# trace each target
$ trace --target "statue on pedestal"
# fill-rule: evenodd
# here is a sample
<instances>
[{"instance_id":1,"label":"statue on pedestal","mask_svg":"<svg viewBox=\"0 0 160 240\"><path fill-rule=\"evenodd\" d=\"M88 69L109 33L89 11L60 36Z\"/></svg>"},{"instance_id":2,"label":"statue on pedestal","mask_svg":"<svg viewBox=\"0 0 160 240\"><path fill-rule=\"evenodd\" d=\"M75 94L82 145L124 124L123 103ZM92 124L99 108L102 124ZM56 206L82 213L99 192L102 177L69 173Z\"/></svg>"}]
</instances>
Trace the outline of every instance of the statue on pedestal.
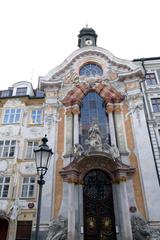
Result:
<instances>
[{"instance_id":1,"label":"statue on pedestal","mask_svg":"<svg viewBox=\"0 0 160 240\"><path fill-rule=\"evenodd\" d=\"M8 212L8 216L9 215L11 220L16 220L18 216L21 212L21 207L19 199L17 198L12 204Z\"/></svg>"},{"instance_id":2,"label":"statue on pedestal","mask_svg":"<svg viewBox=\"0 0 160 240\"><path fill-rule=\"evenodd\" d=\"M146 221L144 221L141 217L137 215L133 215L131 218L132 232L133 236L133 240L147 240L145 239L152 240L160 240L160 229L156 229L150 226L149 225Z\"/></svg>"},{"instance_id":3,"label":"statue on pedestal","mask_svg":"<svg viewBox=\"0 0 160 240\"><path fill-rule=\"evenodd\" d=\"M102 151L102 142L100 130L97 124L93 124L89 129L88 134L88 138L85 143L88 145L89 145L89 152L92 151Z\"/></svg>"}]
</instances>

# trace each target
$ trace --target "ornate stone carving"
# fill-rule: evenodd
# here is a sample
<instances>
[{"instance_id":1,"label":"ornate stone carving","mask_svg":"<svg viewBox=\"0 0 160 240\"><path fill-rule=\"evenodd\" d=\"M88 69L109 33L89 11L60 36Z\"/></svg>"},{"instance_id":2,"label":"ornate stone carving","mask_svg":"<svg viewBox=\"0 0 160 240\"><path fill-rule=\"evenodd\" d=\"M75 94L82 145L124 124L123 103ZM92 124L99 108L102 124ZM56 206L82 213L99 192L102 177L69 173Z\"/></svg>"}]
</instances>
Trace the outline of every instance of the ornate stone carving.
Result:
<instances>
[{"instance_id":1,"label":"ornate stone carving","mask_svg":"<svg viewBox=\"0 0 160 240\"><path fill-rule=\"evenodd\" d=\"M60 216L58 217L53 219L49 227L49 231L47 237L47 239L45 240L67 240L67 221L64 217Z\"/></svg>"},{"instance_id":2,"label":"ornate stone carving","mask_svg":"<svg viewBox=\"0 0 160 240\"><path fill-rule=\"evenodd\" d=\"M0 218L3 219L9 220L9 217L5 211L0 209Z\"/></svg>"},{"instance_id":3,"label":"ornate stone carving","mask_svg":"<svg viewBox=\"0 0 160 240\"><path fill-rule=\"evenodd\" d=\"M21 163L19 170L22 174L36 174L36 164L34 163Z\"/></svg>"},{"instance_id":4,"label":"ornate stone carving","mask_svg":"<svg viewBox=\"0 0 160 240\"><path fill-rule=\"evenodd\" d=\"M84 150L82 146L83 145L77 144L75 144L74 147L73 154L75 158L77 158L84 154Z\"/></svg>"},{"instance_id":5,"label":"ornate stone carving","mask_svg":"<svg viewBox=\"0 0 160 240\"><path fill-rule=\"evenodd\" d=\"M8 168L8 164L7 160L1 160L0 163L0 172L1 174L6 172L6 171Z\"/></svg>"},{"instance_id":6,"label":"ornate stone carving","mask_svg":"<svg viewBox=\"0 0 160 240\"><path fill-rule=\"evenodd\" d=\"M88 134L88 138L85 143L89 146L88 150L89 152L94 151L102 151L102 141L101 137L100 130L97 124L93 124L89 129Z\"/></svg>"},{"instance_id":7,"label":"ornate stone carving","mask_svg":"<svg viewBox=\"0 0 160 240\"><path fill-rule=\"evenodd\" d=\"M120 105L114 105L114 112L119 113L122 111L122 106Z\"/></svg>"},{"instance_id":8,"label":"ornate stone carving","mask_svg":"<svg viewBox=\"0 0 160 240\"><path fill-rule=\"evenodd\" d=\"M145 239L154 240L160 240L160 229L155 229L150 226L145 222L147 221L144 221L141 217L137 215L133 215L131 218L132 231L133 235L133 240L141 240Z\"/></svg>"},{"instance_id":9,"label":"ornate stone carving","mask_svg":"<svg viewBox=\"0 0 160 240\"><path fill-rule=\"evenodd\" d=\"M75 114L80 114L80 110L78 105L74 106L72 108L72 112L75 116Z\"/></svg>"},{"instance_id":10,"label":"ornate stone carving","mask_svg":"<svg viewBox=\"0 0 160 240\"><path fill-rule=\"evenodd\" d=\"M112 144L109 149L109 151L111 154L113 159L115 160L119 159L117 160L120 160L120 153L118 148L116 148L118 147L114 145L114 144Z\"/></svg>"},{"instance_id":11,"label":"ornate stone carving","mask_svg":"<svg viewBox=\"0 0 160 240\"><path fill-rule=\"evenodd\" d=\"M66 110L66 114L67 116L71 116L72 114L72 109L71 108L67 108Z\"/></svg>"},{"instance_id":12,"label":"ornate stone carving","mask_svg":"<svg viewBox=\"0 0 160 240\"><path fill-rule=\"evenodd\" d=\"M106 112L108 113L112 113L114 110L114 105L110 103L108 103L106 107Z\"/></svg>"},{"instance_id":13,"label":"ornate stone carving","mask_svg":"<svg viewBox=\"0 0 160 240\"><path fill-rule=\"evenodd\" d=\"M79 77L77 73L72 69L65 75L64 83L66 84L71 83L77 83L79 81Z\"/></svg>"},{"instance_id":14,"label":"ornate stone carving","mask_svg":"<svg viewBox=\"0 0 160 240\"><path fill-rule=\"evenodd\" d=\"M141 110L143 110L144 107L142 99L143 95L142 93L138 93L133 95L126 94L125 97L125 101L128 107L128 111L126 115L125 116L125 120L127 120L129 115L136 113L138 118L139 118L139 114Z\"/></svg>"},{"instance_id":15,"label":"ornate stone carving","mask_svg":"<svg viewBox=\"0 0 160 240\"><path fill-rule=\"evenodd\" d=\"M62 118L59 118L58 114L54 113L52 113L45 116L45 120L50 126L52 123L56 123L62 120L60 119Z\"/></svg>"},{"instance_id":16,"label":"ornate stone carving","mask_svg":"<svg viewBox=\"0 0 160 240\"><path fill-rule=\"evenodd\" d=\"M13 203L9 209L8 214L8 215L12 221L16 220L18 216L21 212L21 207L22 209L19 199L16 199Z\"/></svg>"},{"instance_id":17,"label":"ornate stone carving","mask_svg":"<svg viewBox=\"0 0 160 240\"><path fill-rule=\"evenodd\" d=\"M85 82L84 83L80 83L75 86L71 90L67 92L66 96L61 100L62 104L66 106L67 107L72 106L77 104L78 105L80 104L84 96L90 91L94 91L98 94L104 99L105 103L110 103L114 102L119 103L123 101L124 97L124 96L113 87L109 84L107 84L102 81L101 81L94 84L89 84Z\"/></svg>"},{"instance_id":18,"label":"ornate stone carving","mask_svg":"<svg viewBox=\"0 0 160 240\"><path fill-rule=\"evenodd\" d=\"M21 102L21 100L17 98L16 99L8 100L7 101L5 105L5 107L16 107L25 106L25 104Z\"/></svg>"},{"instance_id":19,"label":"ornate stone carving","mask_svg":"<svg viewBox=\"0 0 160 240\"><path fill-rule=\"evenodd\" d=\"M132 175L135 171L135 169L123 163L117 159L116 161L113 161L113 158L109 154L104 151L100 152L98 152L88 153L86 156L85 154L76 159L73 160L69 165L65 167L60 171L60 175L62 176L64 181L67 182L82 184L83 182L83 178L87 172L93 169L102 169L108 173L114 183L119 183L123 181L126 181L128 176Z\"/></svg>"}]
</instances>

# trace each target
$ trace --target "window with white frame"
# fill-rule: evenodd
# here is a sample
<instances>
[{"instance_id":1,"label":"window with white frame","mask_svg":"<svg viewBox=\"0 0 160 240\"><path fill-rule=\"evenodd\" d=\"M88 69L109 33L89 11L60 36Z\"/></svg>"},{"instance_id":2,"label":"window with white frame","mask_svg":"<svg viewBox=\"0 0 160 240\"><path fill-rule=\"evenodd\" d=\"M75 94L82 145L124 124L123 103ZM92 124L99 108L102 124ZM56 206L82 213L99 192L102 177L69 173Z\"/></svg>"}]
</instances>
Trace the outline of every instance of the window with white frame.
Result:
<instances>
[{"instance_id":1,"label":"window with white frame","mask_svg":"<svg viewBox=\"0 0 160 240\"><path fill-rule=\"evenodd\" d=\"M154 112L160 112L160 98L155 98L151 99L151 100L153 111Z\"/></svg>"},{"instance_id":2,"label":"window with white frame","mask_svg":"<svg viewBox=\"0 0 160 240\"><path fill-rule=\"evenodd\" d=\"M24 156L28 159L34 159L35 158L34 149L35 147L39 145L39 141L35 140L37 141L33 140L32 141L28 141L27 143L27 147L26 156Z\"/></svg>"},{"instance_id":3,"label":"window with white frame","mask_svg":"<svg viewBox=\"0 0 160 240\"><path fill-rule=\"evenodd\" d=\"M0 140L0 157L3 158L10 157L14 157L15 155L16 144L16 140Z\"/></svg>"},{"instance_id":4,"label":"window with white frame","mask_svg":"<svg viewBox=\"0 0 160 240\"><path fill-rule=\"evenodd\" d=\"M6 124L19 123L21 114L21 109L17 108L19 109L7 108L9 109L5 109L4 114L3 120L3 124Z\"/></svg>"},{"instance_id":5,"label":"window with white frame","mask_svg":"<svg viewBox=\"0 0 160 240\"><path fill-rule=\"evenodd\" d=\"M5 177L7 176L4 177L0 176L0 198L7 198L8 196L9 191L10 177Z\"/></svg>"},{"instance_id":6,"label":"window with white frame","mask_svg":"<svg viewBox=\"0 0 160 240\"><path fill-rule=\"evenodd\" d=\"M33 176L29 176L31 177L24 177L22 182L21 197L22 198L30 198L35 197L36 180L37 179Z\"/></svg>"},{"instance_id":7,"label":"window with white frame","mask_svg":"<svg viewBox=\"0 0 160 240\"><path fill-rule=\"evenodd\" d=\"M16 95L17 96L25 96L27 93L27 87L19 87L21 88L17 88Z\"/></svg>"},{"instance_id":8,"label":"window with white frame","mask_svg":"<svg viewBox=\"0 0 160 240\"><path fill-rule=\"evenodd\" d=\"M157 83L157 81L155 73L147 73L145 77L146 79L146 84L149 85L156 85Z\"/></svg>"},{"instance_id":9,"label":"window with white frame","mask_svg":"<svg viewBox=\"0 0 160 240\"><path fill-rule=\"evenodd\" d=\"M42 124L42 109L33 109L31 114L32 124Z\"/></svg>"}]
</instances>

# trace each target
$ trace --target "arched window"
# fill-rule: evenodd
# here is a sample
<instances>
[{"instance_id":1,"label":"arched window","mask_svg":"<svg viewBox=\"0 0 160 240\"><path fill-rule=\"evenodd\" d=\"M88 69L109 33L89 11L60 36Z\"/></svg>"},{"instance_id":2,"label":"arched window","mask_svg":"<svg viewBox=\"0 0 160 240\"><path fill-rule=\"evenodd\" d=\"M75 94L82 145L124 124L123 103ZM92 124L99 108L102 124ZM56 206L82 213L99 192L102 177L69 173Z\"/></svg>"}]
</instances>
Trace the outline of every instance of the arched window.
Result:
<instances>
[{"instance_id":1,"label":"arched window","mask_svg":"<svg viewBox=\"0 0 160 240\"><path fill-rule=\"evenodd\" d=\"M94 124L98 124L101 134L103 144L105 142L110 143L109 125L108 116L108 115L105 110L105 105L102 98L96 93L94 92L90 92L84 97L81 105L80 122L80 143L85 149L86 144L85 143L86 139L88 139L88 132L90 127Z\"/></svg>"},{"instance_id":2,"label":"arched window","mask_svg":"<svg viewBox=\"0 0 160 240\"><path fill-rule=\"evenodd\" d=\"M97 76L101 76L103 75L103 71L101 67L94 63L89 63L91 64L87 64L83 66L80 70L79 75L82 76L83 76L83 75L88 77L93 76L95 77L97 74Z\"/></svg>"}]
</instances>

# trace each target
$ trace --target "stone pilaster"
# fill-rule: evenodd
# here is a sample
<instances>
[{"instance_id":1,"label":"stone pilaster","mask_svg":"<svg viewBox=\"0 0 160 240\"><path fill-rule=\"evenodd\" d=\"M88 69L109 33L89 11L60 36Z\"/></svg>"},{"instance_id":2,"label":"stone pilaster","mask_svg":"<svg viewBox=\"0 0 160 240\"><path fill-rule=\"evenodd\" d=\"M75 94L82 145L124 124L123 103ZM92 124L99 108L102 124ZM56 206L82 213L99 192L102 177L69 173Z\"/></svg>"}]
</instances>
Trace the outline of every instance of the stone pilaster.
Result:
<instances>
[{"instance_id":1,"label":"stone pilaster","mask_svg":"<svg viewBox=\"0 0 160 240\"><path fill-rule=\"evenodd\" d=\"M73 116L71 108L67 108L66 110L66 114L65 129L66 134L65 135L65 154L71 154L73 146Z\"/></svg>"},{"instance_id":2,"label":"stone pilaster","mask_svg":"<svg viewBox=\"0 0 160 240\"><path fill-rule=\"evenodd\" d=\"M115 130L114 123L113 114L114 108L113 104L109 103L107 105L106 112L108 113L109 121L109 127L110 133L111 145L113 145L113 143L116 147L116 141Z\"/></svg>"},{"instance_id":3,"label":"stone pilaster","mask_svg":"<svg viewBox=\"0 0 160 240\"><path fill-rule=\"evenodd\" d=\"M79 143L79 112L80 114L79 106L77 105L73 107L72 106L72 111L74 119L74 140L73 138L74 142L74 145Z\"/></svg>"},{"instance_id":4,"label":"stone pilaster","mask_svg":"<svg viewBox=\"0 0 160 240\"><path fill-rule=\"evenodd\" d=\"M16 238L16 232L17 224L17 220L13 221L10 220L9 224L8 237L9 240L15 240Z\"/></svg>"},{"instance_id":5,"label":"stone pilaster","mask_svg":"<svg viewBox=\"0 0 160 240\"><path fill-rule=\"evenodd\" d=\"M118 104L114 104L114 115L115 125L117 141L117 144L120 152L123 153L127 152L126 138L125 133L124 125L123 121L122 106L123 105Z\"/></svg>"},{"instance_id":6,"label":"stone pilaster","mask_svg":"<svg viewBox=\"0 0 160 240\"><path fill-rule=\"evenodd\" d=\"M76 221L75 210L75 184L73 183L69 183L68 186L68 240L75 240L76 232L75 219Z\"/></svg>"},{"instance_id":7,"label":"stone pilaster","mask_svg":"<svg viewBox=\"0 0 160 240\"><path fill-rule=\"evenodd\" d=\"M114 183L113 184L113 188L115 189L117 197L116 199L117 201L116 205L118 212L118 217L117 221L119 222L118 230L120 231L120 239L131 240L132 238L132 232L130 219L129 206L127 193L126 182L126 177L124 176L120 176L122 177L118 177L117 181Z\"/></svg>"}]
</instances>

